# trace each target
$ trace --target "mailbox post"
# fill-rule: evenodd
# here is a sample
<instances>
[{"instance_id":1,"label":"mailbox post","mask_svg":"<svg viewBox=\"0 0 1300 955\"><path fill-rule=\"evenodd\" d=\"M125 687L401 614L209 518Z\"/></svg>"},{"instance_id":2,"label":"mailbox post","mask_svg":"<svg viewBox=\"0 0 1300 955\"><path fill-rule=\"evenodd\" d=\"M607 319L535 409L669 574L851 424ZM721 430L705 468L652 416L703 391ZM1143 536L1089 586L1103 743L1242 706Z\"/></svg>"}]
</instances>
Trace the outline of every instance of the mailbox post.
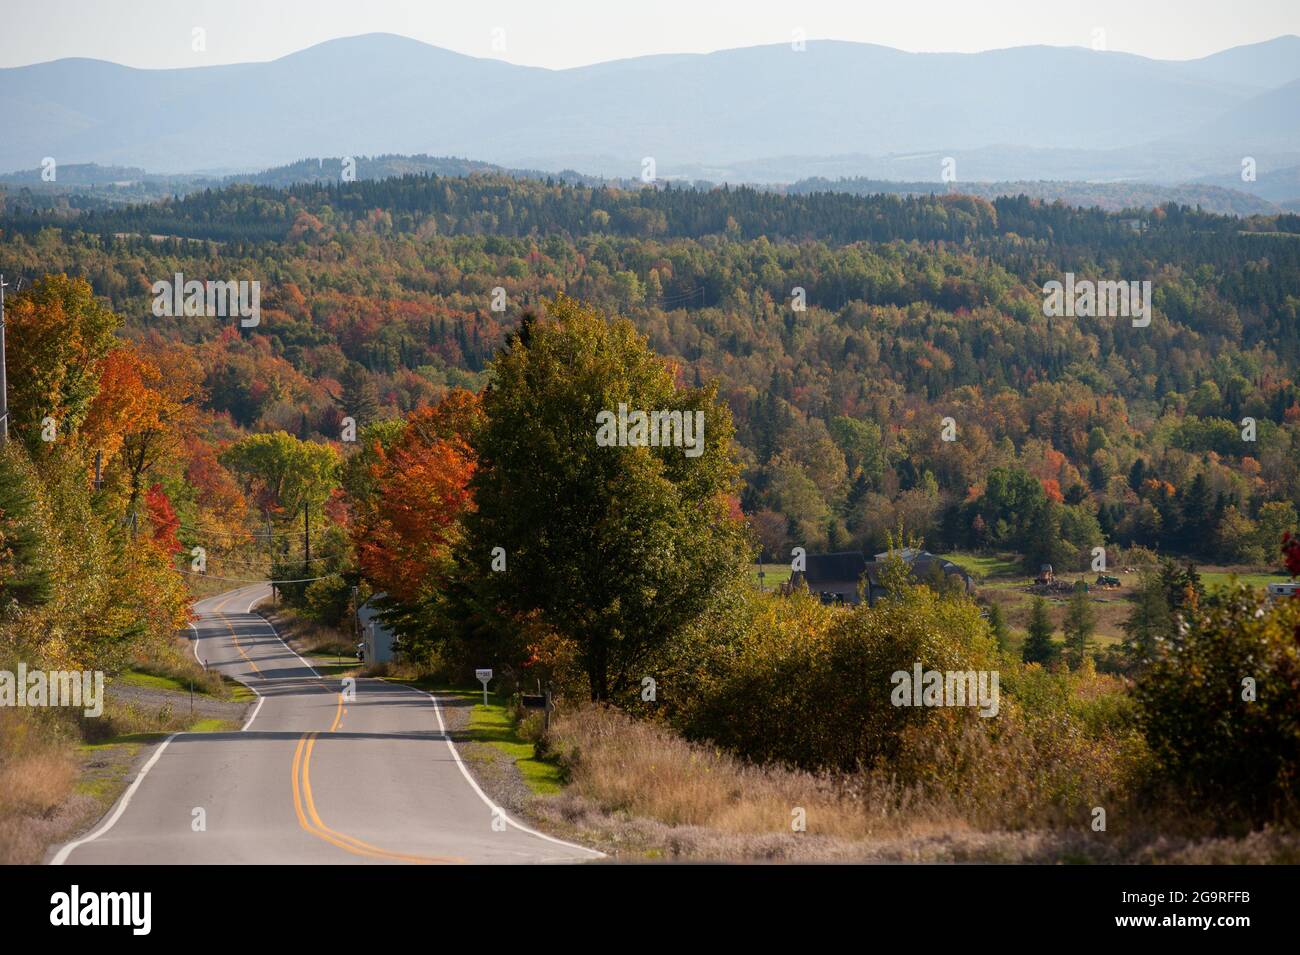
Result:
<instances>
[{"instance_id":1,"label":"mailbox post","mask_svg":"<svg viewBox=\"0 0 1300 955\"><path fill-rule=\"evenodd\" d=\"M483 703L485 707L488 705L488 684L493 677L493 670L489 668L476 669L476 676L483 686Z\"/></svg>"}]
</instances>

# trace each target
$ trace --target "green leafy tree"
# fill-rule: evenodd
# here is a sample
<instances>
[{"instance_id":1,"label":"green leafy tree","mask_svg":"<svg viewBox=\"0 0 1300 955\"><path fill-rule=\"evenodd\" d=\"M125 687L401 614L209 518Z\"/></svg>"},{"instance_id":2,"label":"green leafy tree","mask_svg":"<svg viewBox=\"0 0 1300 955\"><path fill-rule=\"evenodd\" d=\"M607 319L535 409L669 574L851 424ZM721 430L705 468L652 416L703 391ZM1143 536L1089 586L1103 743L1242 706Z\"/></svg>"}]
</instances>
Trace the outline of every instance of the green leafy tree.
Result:
<instances>
[{"instance_id":1,"label":"green leafy tree","mask_svg":"<svg viewBox=\"0 0 1300 955\"><path fill-rule=\"evenodd\" d=\"M1140 707L1140 724L1163 777L1185 799L1211 808L1219 819L1241 814L1260 822L1298 819L1295 784L1300 774L1300 653L1295 634L1300 631L1300 600L1270 601L1246 584L1216 593L1202 605L1186 610L1181 640L1161 642L1133 690Z\"/></svg>"},{"instance_id":2,"label":"green leafy tree","mask_svg":"<svg viewBox=\"0 0 1300 955\"><path fill-rule=\"evenodd\" d=\"M222 456L223 463L244 476L255 490L260 504L267 510L281 513L291 518L302 513L306 507L313 516L319 516L324 503L338 483L340 461L338 452L331 446L302 440L281 431L268 434L255 434L236 442Z\"/></svg>"},{"instance_id":3,"label":"green leafy tree","mask_svg":"<svg viewBox=\"0 0 1300 955\"><path fill-rule=\"evenodd\" d=\"M33 493L37 477L24 452L17 443L0 448L0 617L12 607L29 607L45 603L50 598L51 578L49 570L45 528L37 509L37 502Z\"/></svg>"},{"instance_id":4,"label":"green leafy tree","mask_svg":"<svg viewBox=\"0 0 1300 955\"><path fill-rule=\"evenodd\" d=\"M479 586L491 602L519 620L535 614L577 642L593 699L604 700L641 682L640 665L714 603L715 595L743 575L751 553L734 496L738 471L731 457L732 424L729 411L712 390L677 387L670 366L653 354L628 321L610 319L561 295L550 304L548 319L527 323L493 363L493 382L482 398L486 421L475 441L480 465L472 484L478 511L468 518L471 566L482 569ZM621 402L630 410L703 413L703 453L689 457L683 447L603 446L597 443L598 413L617 410ZM504 549L507 570L491 572L493 548Z\"/></svg>"}]
</instances>

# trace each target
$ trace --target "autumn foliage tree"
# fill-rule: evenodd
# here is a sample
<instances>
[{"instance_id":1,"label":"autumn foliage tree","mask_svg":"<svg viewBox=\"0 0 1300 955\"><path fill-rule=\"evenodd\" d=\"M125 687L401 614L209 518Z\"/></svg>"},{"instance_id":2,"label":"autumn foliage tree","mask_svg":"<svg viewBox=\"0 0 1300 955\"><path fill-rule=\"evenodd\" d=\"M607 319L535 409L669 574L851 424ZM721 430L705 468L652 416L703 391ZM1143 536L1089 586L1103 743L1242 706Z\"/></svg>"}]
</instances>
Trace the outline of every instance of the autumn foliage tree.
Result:
<instances>
[{"instance_id":1,"label":"autumn foliage tree","mask_svg":"<svg viewBox=\"0 0 1300 955\"><path fill-rule=\"evenodd\" d=\"M15 431L34 449L40 446L41 421L52 418L61 434L72 434L79 429L100 387L101 362L118 344L114 334L122 320L96 298L88 282L61 274L45 276L6 301L7 358L11 431Z\"/></svg>"},{"instance_id":2,"label":"autumn foliage tree","mask_svg":"<svg viewBox=\"0 0 1300 955\"><path fill-rule=\"evenodd\" d=\"M188 407L196 393L194 376L184 374L184 351L163 349L157 361L115 337L122 320L95 297L87 281L49 274L6 303L13 434L21 439L6 447L5 485L17 477L20 488L0 492L0 529L7 558L0 558L8 605L0 623L0 643L16 648L22 658L50 667L117 668L139 653L164 650L188 616L188 593L170 561L178 546L176 514L157 480L149 494L147 512L130 521L135 498L144 495L146 474L174 470L174 448L188 421ZM112 489L100 492L92 480L98 451ZM56 422L53 430L41 427L46 418ZM129 453L136 453L134 466L125 462Z\"/></svg>"},{"instance_id":3,"label":"autumn foliage tree","mask_svg":"<svg viewBox=\"0 0 1300 955\"><path fill-rule=\"evenodd\" d=\"M155 483L145 492L145 503L152 530L152 540L162 553L172 555L181 550L181 545L177 535L180 523L168 497L159 483Z\"/></svg>"},{"instance_id":4,"label":"autumn foliage tree","mask_svg":"<svg viewBox=\"0 0 1300 955\"><path fill-rule=\"evenodd\" d=\"M371 449L375 457L368 470L374 493L355 501L355 520L351 529L361 571L374 587L398 602L414 603L445 580L452 548L460 538L460 520L473 505L469 484L475 468L475 457L468 438L479 412L478 398L464 390L453 390L438 405L417 410L408 417L399 438L389 450L376 441Z\"/></svg>"}]
</instances>

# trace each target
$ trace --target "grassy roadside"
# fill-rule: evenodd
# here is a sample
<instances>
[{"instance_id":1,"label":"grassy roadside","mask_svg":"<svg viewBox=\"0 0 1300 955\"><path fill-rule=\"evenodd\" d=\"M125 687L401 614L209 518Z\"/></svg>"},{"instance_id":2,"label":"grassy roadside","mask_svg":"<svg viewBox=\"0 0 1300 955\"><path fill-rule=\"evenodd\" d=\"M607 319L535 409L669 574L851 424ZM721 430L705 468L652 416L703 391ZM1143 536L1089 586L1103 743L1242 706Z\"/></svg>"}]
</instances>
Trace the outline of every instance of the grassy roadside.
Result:
<instances>
[{"instance_id":1,"label":"grassy roadside","mask_svg":"<svg viewBox=\"0 0 1300 955\"><path fill-rule=\"evenodd\" d=\"M492 762L500 760L516 769L527 788L534 795L547 796L559 793L564 787L563 770L557 763L537 756L535 743L539 735L539 717L516 721L511 701L493 693L488 694L488 704L483 705L483 691L449 686L432 680L383 677L388 681L406 685L435 694L442 701L451 700L470 709L466 727L457 734L464 740L481 746L469 748L464 755L473 762Z\"/></svg>"},{"instance_id":2,"label":"grassy roadside","mask_svg":"<svg viewBox=\"0 0 1300 955\"><path fill-rule=\"evenodd\" d=\"M92 718L76 711L6 711L0 714L0 864L40 863L49 849L85 831L115 803L134 775L143 749L175 732L203 733L237 731L254 694L243 685L202 669L187 656L179 642L175 653L162 660L142 661L107 680L102 714Z\"/></svg>"},{"instance_id":3,"label":"grassy roadside","mask_svg":"<svg viewBox=\"0 0 1300 955\"><path fill-rule=\"evenodd\" d=\"M104 714L110 721L106 736L91 742L76 742L65 734L7 755L0 765L0 864L29 864L41 862L49 849L85 831L111 808L133 778L142 750L176 732L207 733L237 731L242 723L236 718L175 716L165 705L152 712L136 703L125 704L110 699ZM231 702L225 705L240 713L244 705Z\"/></svg>"},{"instance_id":4,"label":"grassy roadside","mask_svg":"<svg viewBox=\"0 0 1300 955\"><path fill-rule=\"evenodd\" d=\"M150 672L146 669L130 669L113 677L113 685L133 687L187 694L191 692L198 696L244 703L251 702L256 699L256 694L242 683L228 678L214 671L210 671L198 680Z\"/></svg>"}]
</instances>

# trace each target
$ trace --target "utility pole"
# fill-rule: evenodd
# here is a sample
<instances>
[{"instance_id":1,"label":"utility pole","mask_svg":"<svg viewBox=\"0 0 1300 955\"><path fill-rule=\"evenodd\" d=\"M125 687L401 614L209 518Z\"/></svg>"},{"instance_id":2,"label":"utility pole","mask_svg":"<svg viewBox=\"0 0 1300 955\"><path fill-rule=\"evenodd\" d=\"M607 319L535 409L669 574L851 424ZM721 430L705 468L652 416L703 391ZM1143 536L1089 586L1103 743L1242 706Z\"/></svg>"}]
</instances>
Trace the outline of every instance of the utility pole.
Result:
<instances>
[{"instance_id":1,"label":"utility pole","mask_svg":"<svg viewBox=\"0 0 1300 955\"><path fill-rule=\"evenodd\" d=\"M264 515L266 524L266 538L268 549L268 576L272 578L271 588L273 605L275 604L277 595L277 589L274 582L275 560L274 541L272 531L272 527L268 509L264 511Z\"/></svg>"},{"instance_id":2,"label":"utility pole","mask_svg":"<svg viewBox=\"0 0 1300 955\"><path fill-rule=\"evenodd\" d=\"M8 418L5 337L4 302L4 290L8 285L0 273L0 445L7 444L9 427Z\"/></svg>"},{"instance_id":3,"label":"utility pole","mask_svg":"<svg viewBox=\"0 0 1300 955\"><path fill-rule=\"evenodd\" d=\"M303 578L309 577L310 563L311 558L310 551L310 533L309 510L309 501L304 501L304 571Z\"/></svg>"}]
</instances>

